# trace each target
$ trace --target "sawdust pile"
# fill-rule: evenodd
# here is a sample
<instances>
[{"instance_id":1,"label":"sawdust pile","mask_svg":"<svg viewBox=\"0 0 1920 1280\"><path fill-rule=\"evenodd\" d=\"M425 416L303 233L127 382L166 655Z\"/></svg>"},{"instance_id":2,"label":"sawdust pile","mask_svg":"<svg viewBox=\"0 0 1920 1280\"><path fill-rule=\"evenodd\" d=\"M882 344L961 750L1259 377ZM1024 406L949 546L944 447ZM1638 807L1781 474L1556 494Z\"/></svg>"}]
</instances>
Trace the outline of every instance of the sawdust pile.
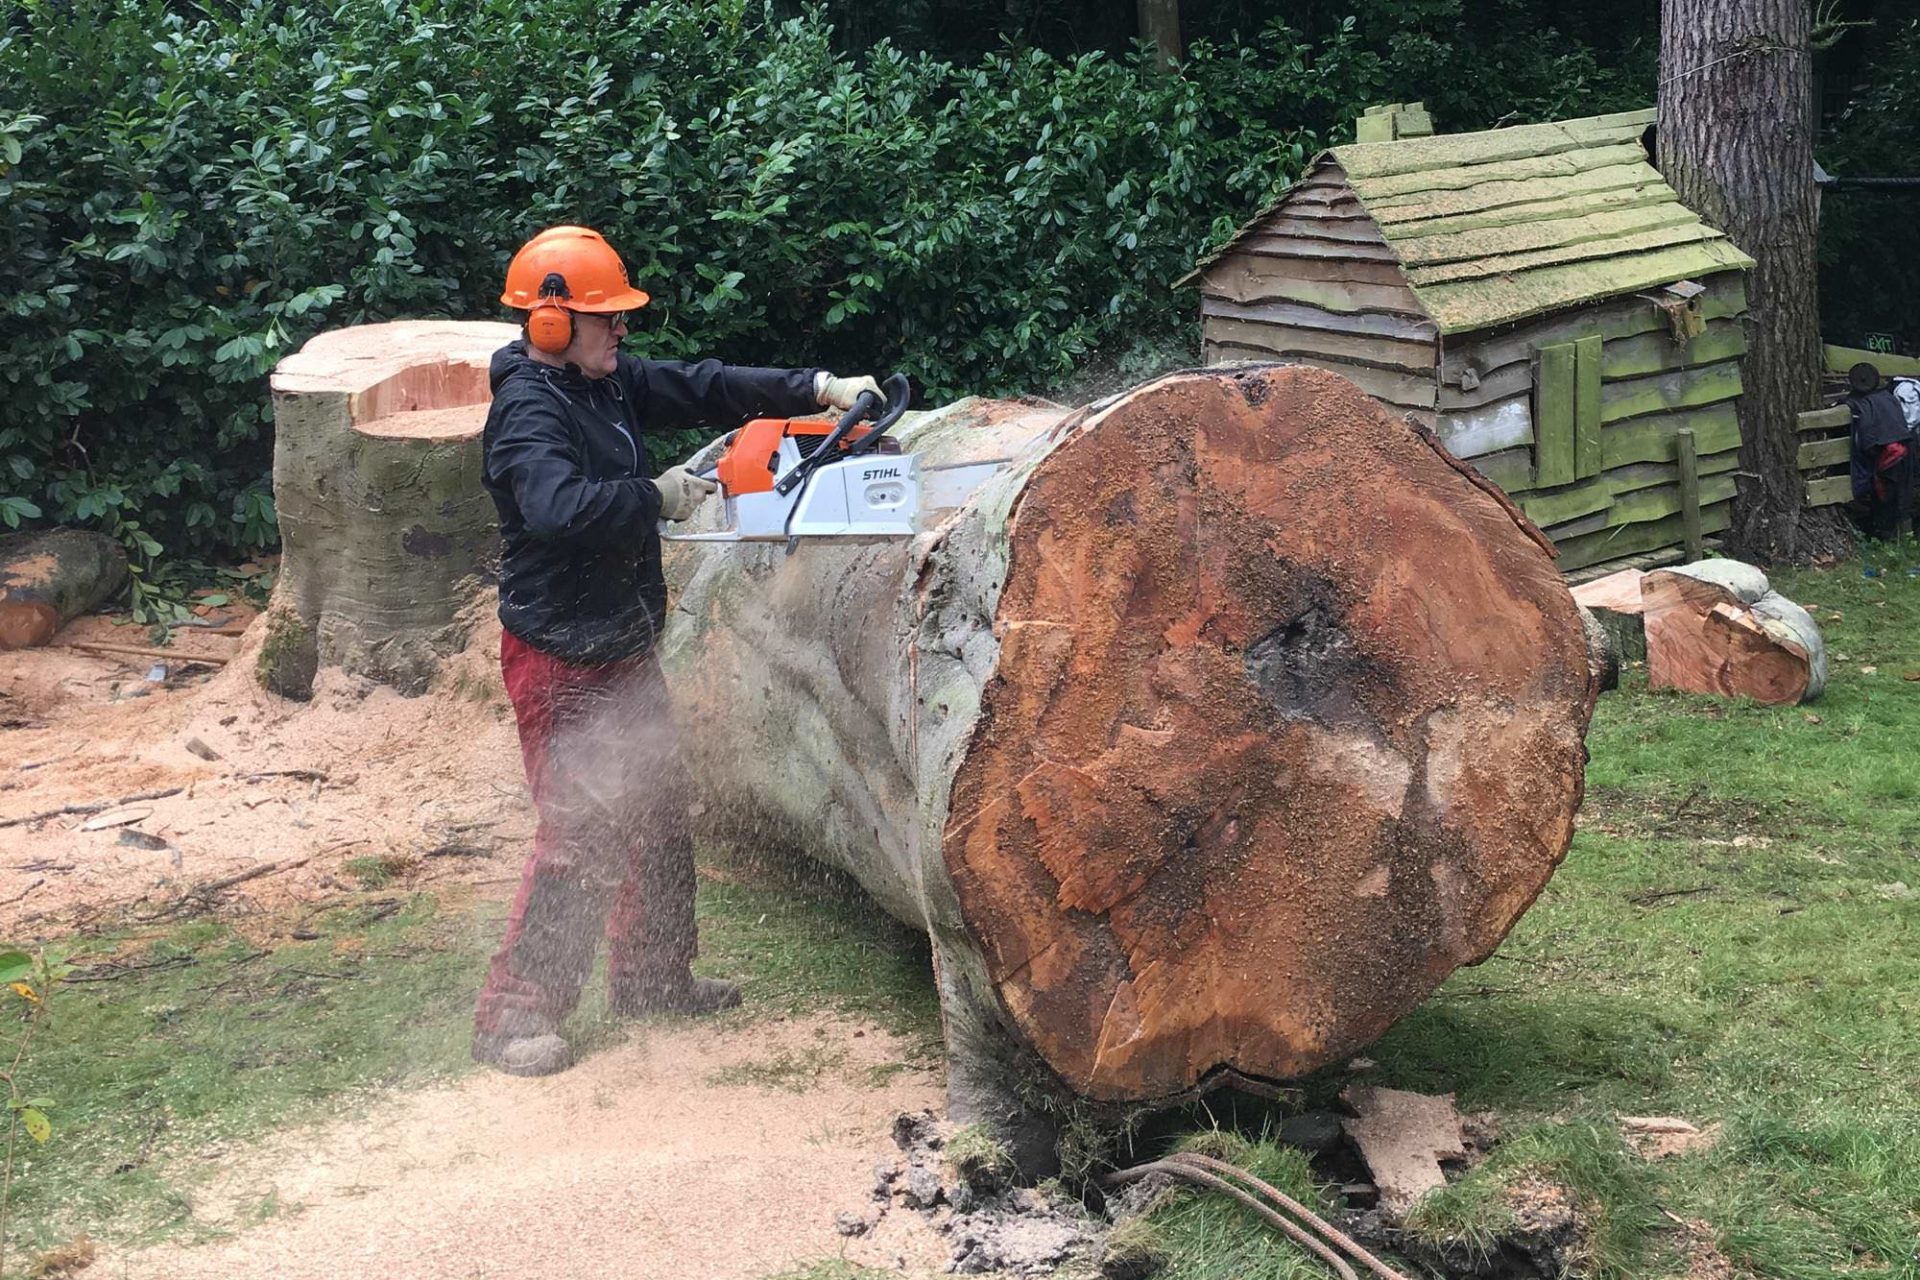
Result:
<instances>
[{"instance_id":1,"label":"sawdust pile","mask_svg":"<svg viewBox=\"0 0 1920 1280\"><path fill-rule=\"evenodd\" d=\"M834 1213L870 1181L873 1162L891 1150L895 1115L937 1103L940 1084L932 1072L900 1068L907 1047L882 1032L824 1018L743 1028L711 1024L641 1025L630 1042L546 1080L522 1080L490 1073L376 1106L362 1117L288 1135L225 1166L194 1206L197 1218L241 1226L262 1201L280 1205L280 1215L225 1242L105 1255L105 1273L131 1280L329 1280L346 1274L404 1280L491 1277L552 1280L748 1280L831 1258L920 1278L941 1273L947 1244L913 1214L902 1214L859 1240L836 1233ZM756 1064L817 1045L823 1038L848 1049L835 1071L811 1083L804 1097L754 1081Z\"/></svg>"},{"instance_id":2,"label":"sawdust pile","mask_svg":"<svg viewBox=\"0 0 1920 1280\"><path fill-rule=\"evenodd\" d=\"M234 888L263 902L318 896L345 887L343 864L370 857L418 867L427 878L513 879L533 827L513 722L498 675L499 631L488 594L469 611L470 643L446 664L430 694L411 699L334 670L322 672L310 703L292 703L262 691L251 676L264 630L256 623L238 641L186 630L175 643L178 653L231 656L217 674L170 659L164 680L149 680L152 659L83 652L70 646L75 640L142 645L146 634L99 617L77 620L48 647L0 655L0 823L71 806L83 811L0 827L0 936L23 941L61 934L112 911L168 900L247 871L276 867ZM468 856L425 858L453 846Z\"/></svg>"}]
</instances>

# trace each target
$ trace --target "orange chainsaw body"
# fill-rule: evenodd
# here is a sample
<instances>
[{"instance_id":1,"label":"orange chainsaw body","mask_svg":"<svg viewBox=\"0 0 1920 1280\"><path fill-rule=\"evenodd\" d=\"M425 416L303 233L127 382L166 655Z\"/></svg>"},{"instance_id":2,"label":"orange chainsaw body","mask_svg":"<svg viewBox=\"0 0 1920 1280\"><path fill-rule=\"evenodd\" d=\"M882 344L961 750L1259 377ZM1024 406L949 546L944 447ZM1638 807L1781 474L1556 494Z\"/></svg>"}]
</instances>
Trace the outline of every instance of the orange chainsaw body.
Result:
<instances>
[{"instance_id":1,"label":"orange chainsaw body","mask_svg":"<svg viewBox=\"0 0 1920 1280\"><path fill-rule=\"evenodd\" d=\"M774 488L776 459L782 439L790 435L798 437L824 437L831 433L835 424L825 419L763 419L750 420L740 430L716 466L715 475L727 495L732 497L770 491ZM861 424L850 431L837 447L843 451L866 435L872 428L867 424Z\"/></svg>"}]
</instances>

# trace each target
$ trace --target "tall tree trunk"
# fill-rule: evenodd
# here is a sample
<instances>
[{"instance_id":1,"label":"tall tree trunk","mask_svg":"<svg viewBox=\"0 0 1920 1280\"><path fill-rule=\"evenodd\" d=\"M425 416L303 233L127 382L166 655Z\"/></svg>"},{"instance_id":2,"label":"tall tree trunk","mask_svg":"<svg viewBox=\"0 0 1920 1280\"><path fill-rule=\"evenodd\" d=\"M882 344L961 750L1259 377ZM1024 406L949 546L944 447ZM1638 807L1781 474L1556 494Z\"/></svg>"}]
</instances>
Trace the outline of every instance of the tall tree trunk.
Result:
<instances>
[{"instance_id":1,"label":"tall tree trunk","mask_svg":"<svg viewBox=\"0 0 1920 1280\"><path fill-rule=\"evenodd\" d=\"M1820 365L1816 263L1817 212L1810 121L1811 67L1809 0L1664 0L1658 130L1659 168L1681 198L1757 260L1749 280L1750 332L1739 411L1742 439L1741 474L1729 544L1736 553L1765 562L1800 557L1825 546L1818 519L1805 508L1793 415L1817 404Z\"/></svg>"},{"instance_id":2,"label":"tall tree trunk","mask_svg":"<svg viewBox=\"0 0 1920 1280\"><path fill-rule=\"evenodd\" d=\"M1172 69L1185 56L1181 32L1179 0L1137 0L1140 38L1155 45L1161 69Z\"/></svg>"}]
</instances>

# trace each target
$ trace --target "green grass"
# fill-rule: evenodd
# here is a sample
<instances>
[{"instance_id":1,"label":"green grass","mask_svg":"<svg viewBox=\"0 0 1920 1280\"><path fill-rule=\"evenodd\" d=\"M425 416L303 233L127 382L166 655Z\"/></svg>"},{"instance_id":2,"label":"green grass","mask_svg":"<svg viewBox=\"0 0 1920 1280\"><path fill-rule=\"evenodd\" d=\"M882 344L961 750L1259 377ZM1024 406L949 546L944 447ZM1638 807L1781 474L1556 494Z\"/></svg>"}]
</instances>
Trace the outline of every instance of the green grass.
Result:
<instances>
[{"instance_id":1,"label":"green grass","mask_svg":"<svg viewBox=\"0 0 1920 1280\"><path fill-rule=\"evenodd\" d=\"M744 1001L739 1018L830 1010L867 1019L908 1040L910 1053L919 1058L938 1053L940 1042L939 1010L931 982L931 964L926 936L884 917L847 877L816 865L755 858L708 868L698 906L702 968L742 982Z\"/></svg>"},{"instance_id":2,"label":"green grass","mask_svg":"<svg viewBox=\"0 0 1920 1280\"><path fill-rule=\"evenodd\" d=\"M1618 1132L1605 1121L1539 1121L1507 1136L1486 1161L1466 1176L1421 1201L1407 1219L1408 1233L1436 1249L1451 1247L1478 1264L1496 1256L1496 1243L1522 1226L1515 1200L1530 1187L1543 1184L1565 1193L1574 1207L1578 1234L1566 1250L1568 1263L1579 1275L1597 1280L1630 1280L1647 1275L1654 1231L1662 1220L1657 1203L1654 1170L1624 1143Z\"/></svg>"},{"instance_id":3,"label":"green grass","mask_svg":"<svg viewBox=\"0 0 1920 1280\"><path fill-rule=\"evenodd\" d=\"M198 920L156 932L111 934L84 940L75 981L53 992L51 1023L41 1031L22 1073L29 1091L53 1097L54 1138L44 1147L22 1153L13 1182L12 1257L19 1260L21 1246L45 1248L84 1230L96 1237L135 1243L190 1224L186 1192L196 1172L175 1158L293 1121L353 1114L374 1091L443 1076L463 1066L474 985L486 953L482 927L468 915L443 915L429 897L404 895L321 910L298 927L313 939L259 948L219 921Z\"/></svg>"},{"instance_id":4,"label":"green grass","mask_svg":"<svg viewBox=\"0 0 1920 1280\"><path fill-rule=\"evenodd\" d=\"M1168 1192L1131 1231L1121 1247L1165 1255L1167 1263L1157 1280L1326 1280L1325 1266L1264 1225L1255 1226L1251 1213L1221 1194L1182 1186ZM1332 1209L1325 1188L1318 1186L1304 1152L1266 1139L1257 1142L1223 1130L1206 1130L1172 1144L1238 1165L1309 1207Z\"/></svg>"},{"instance_id":5,"label":"green grass","mask_svg":"<svg viewBox=\"0 0 1920 1280\"><path fill-rule=\"evenodd\" d=\"M1674 1114L1726 1128L1718 1146L1649 1168L1657 1204L1682 1217L1704 1219L1734 1264L1771 1277L1920 1276L1920 895L1898 886L1920 886L1920 684L1902 677L1920 673L1920 582L1903 571L1868 580L1857 563L1826 572L1778 573L1775 586L1816 610L1833 658L1828 693L1807 707L1770 708L1647 691L1640 672L1600 702L1589 741L1588 801L1567 862L1491 963L1458 974L1373 1049L1383 1084L1458 1092L1464 1109L1495 1108L1547 1146L1553 1121L1595 1128L1622 1114ZM1595 1203L1618 1209L1596 1248L1594 1274L1662 1274L1673 1245L1628 1186L1601 1176L1598 1157L1585 1162ZM1340 1083L1331 1074L1316 1082L1321 1097Z\"/></svg>"}]
</instances>

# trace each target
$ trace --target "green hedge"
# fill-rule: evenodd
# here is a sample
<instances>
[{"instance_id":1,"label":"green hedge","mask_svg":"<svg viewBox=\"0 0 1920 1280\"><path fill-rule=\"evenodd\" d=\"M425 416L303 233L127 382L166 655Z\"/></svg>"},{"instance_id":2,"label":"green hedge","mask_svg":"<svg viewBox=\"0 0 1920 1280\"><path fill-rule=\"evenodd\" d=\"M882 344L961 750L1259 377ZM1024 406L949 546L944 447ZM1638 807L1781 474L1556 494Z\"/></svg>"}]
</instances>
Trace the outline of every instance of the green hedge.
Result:
<instances>
[{"instance_id":1,"label":"green hedge","mask_svg":"<svg viewBox=\"0 0 1920 1280\"><path fill-rule=\"evenodd\" d=\"M1164 76L1139 59L1008 54L963 67L879 45L857 60L836 51L819 13L781 21L759 0L609 4L606 0L362 0L332 9L262 0L210 4L189 18L170 0L0 0L0 259L9 265L0 287L0 521L53 520L114 530L146 556L216 557L273 543L266 372L319 328L406 315L492 316L507 257L532 230L564 220L603 228L654 297L635 346L660 355L912 371L934 395L1047 388L1103 344L1191 323L1190 302L1169 288L1199 252L1286 183L1323 140L1384 89L1380 62L1346 26L1310 48L1280 25L1243 45L1195 48L1183 75Z\"/></svg>"}]
</instances>

